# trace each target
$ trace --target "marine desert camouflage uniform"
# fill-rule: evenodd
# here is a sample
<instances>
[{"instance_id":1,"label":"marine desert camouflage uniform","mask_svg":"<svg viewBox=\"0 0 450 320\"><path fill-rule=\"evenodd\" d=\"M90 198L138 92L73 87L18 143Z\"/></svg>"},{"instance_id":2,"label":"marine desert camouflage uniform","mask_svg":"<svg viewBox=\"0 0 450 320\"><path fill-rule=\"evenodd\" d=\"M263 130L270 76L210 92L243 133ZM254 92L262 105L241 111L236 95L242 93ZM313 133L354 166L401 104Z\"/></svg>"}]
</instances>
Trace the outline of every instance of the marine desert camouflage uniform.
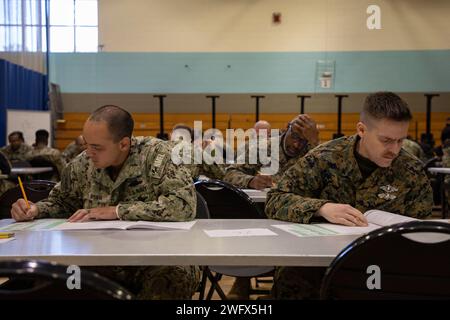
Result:
<instances>
[{"instance_id":1,"label":"marine desert camouflage uniform","mask_svg":"<svg viewBox=\"0 0 450 320\"><path fill-rule=\"evenodd\" d=\"M433 201L431 186L420 161L404 150L400 151L399 155L388 168L377 168L367 179L363 179L354 155L354 149L359 138L356 135L337 139L321 145L310 152L289 169L282 177L275 188L268 193L265 212L269 218L301 223L310 223L318 209L328 202L345 204L349 204L363 213L370 209L377 209L417 218L423 218L431 214ZM325 268L301 268L283 267L277 269L273 293L276 298L287 299L318 298L318 291Z\"/></svg>"},{"instance_id":2,"label":"marine desert camouflage uniform","mask_svg":"<svg viewBox=\"0 0 450 320\"><path fill-rule=\"evenodd\" d=\"M403 141L403 145L402 147L411 154L415 156L421 160L424 161L426 160L425 154L423 150L419 144L412 140L406 139Z\"/></svg>"},{"instance_id":3,"label":"marine desert camouflage uniform","mask_svg":"<svg viewBox=\"0 0 450 320\"><path fill-rule=\"evenodd\" d=\"M47 199L36 204L39 209L38 217L67 218L80 208L86 209L109 206L117 206L118 219L125 220L171 221L187 221L195 218L196 202L196 195L189 172L186 168L173 164L170 157L171 145L156 138L144 137L133 138L130 153L121 170L116 180L112 181L106 169L96 169L85 153L76 158L64 169L61 182L56 185ZM190 299L198 286L199 276L198 268L190 266L151 266L147 267L99 267L94 270L118 282L142 299Z\"/></svg>"}]
</instances>

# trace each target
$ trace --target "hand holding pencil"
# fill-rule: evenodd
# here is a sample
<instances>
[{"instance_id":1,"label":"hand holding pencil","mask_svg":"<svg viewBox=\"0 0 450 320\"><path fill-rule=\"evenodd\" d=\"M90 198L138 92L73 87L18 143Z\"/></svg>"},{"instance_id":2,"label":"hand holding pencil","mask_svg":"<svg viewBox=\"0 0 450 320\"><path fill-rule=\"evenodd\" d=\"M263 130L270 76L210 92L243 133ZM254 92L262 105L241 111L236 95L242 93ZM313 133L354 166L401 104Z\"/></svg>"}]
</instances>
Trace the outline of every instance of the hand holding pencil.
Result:
<instances>
[{"instance_id":1,"label":"hand holding pencil","mask_svg":"<svg viewBox=\"0 0 450 320\"><path fill-rule=\"evenodd\" d=\"M38 214L38 207L28 200L25 190L20 177L18 177L19 183L20 188L22 192L23 198L16 201L12 206L11 211L11 217L17 221L26 221L33 220Z\"/></svg>"}]
</instances>

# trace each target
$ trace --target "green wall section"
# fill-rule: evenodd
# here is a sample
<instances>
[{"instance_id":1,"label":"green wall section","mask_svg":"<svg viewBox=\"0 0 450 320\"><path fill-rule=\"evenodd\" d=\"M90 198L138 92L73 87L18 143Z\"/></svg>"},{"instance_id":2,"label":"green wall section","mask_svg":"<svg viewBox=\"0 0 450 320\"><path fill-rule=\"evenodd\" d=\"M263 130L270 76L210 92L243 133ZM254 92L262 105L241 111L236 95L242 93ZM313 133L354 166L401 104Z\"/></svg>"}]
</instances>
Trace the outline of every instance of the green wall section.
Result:
<instances>
[{"instance_id":1,"label":"green wall section","mask_svg":"<svg viewBox=\"0 0 450 320\"><path fill-rule=\"evenodd\" d=\"M167 53L51 53L50 58L50 79L61 86L61 91L67 93L251 93L344 92L353 93L386 90L397 92L427 92L431 91L446 92L450 91L450 50L429 50L427 51L405 51L311 52L279 52L185 53L181 52ZM335 74L334 89L320 89L316 84L316 64L318 60L331 60L335 62Z\"/></svg>"}]
</instances>

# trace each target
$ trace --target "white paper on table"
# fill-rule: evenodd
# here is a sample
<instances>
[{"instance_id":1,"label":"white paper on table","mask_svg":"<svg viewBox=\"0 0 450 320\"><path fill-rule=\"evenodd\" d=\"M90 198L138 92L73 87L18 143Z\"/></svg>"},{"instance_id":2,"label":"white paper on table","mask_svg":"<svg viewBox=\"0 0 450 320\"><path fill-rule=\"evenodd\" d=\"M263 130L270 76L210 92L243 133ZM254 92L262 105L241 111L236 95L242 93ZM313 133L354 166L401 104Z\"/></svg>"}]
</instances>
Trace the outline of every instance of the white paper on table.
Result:
<instances>
[{"instance_id":1,"label":"white paper on table","mask_svg":"<svg viewBox=\"0 0 450 320\"><path fill-rule=\"evenodd\" d=\"M211 230L204 230L205 233L210 237L237 237L260 236L276 236L278 235L274 232L268 229L264 228L251 228L249 229L229 229L223 230L225 229Z\"/></svg>"},{"instance_id":2,"label":"white paper on table","mask_svg":"<svg viewBox=\"0 0 450 320\"><path fill-rule=\"evenodd\" d=\"M271 226L285 231L299 237L331 236L342 235L364 234L377 229L381 227L370 223L367 227L351 227L339 225L330 224L326 223L321 223L319 224L291 224L273 225Z\"/></svg>"},{"instance_id":3,"label":"white paper on table","mask_svg":"<svg viewBox=\"0 0 450 320\"><path fill-rule=\"evenodd\" d=\"M112 220L110 221L99 221L77 222L66 222L57 226L52 230L97 230L110 229L129 230L133 229L164 230L190 230L197 221L179 222L162 222L140 221L130 221Z\"/></svg>"},{"instance_id":4,"label":"white paper on table","mask_svg":"<svg viewBox=\"0 0 450 320\"><path fill-rule=\"evenodd\" d=\"M10 241L16 239L14 237L10 237L12 238L0 239L0 244L2 244Z\"/></svg>"}]
</instances>

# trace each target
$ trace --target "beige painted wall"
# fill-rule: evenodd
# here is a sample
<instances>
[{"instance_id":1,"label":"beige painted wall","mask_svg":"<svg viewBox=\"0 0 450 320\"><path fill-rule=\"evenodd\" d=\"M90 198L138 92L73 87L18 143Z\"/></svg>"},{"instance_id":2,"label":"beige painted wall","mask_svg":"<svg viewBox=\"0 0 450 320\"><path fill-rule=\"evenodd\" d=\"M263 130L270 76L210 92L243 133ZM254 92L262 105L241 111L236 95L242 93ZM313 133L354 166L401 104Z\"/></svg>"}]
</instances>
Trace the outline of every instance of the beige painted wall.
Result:
<instances>
[{"instance_id":1,"label":"beige painted wall","mask_svg":"<svg viewBox=\"0 0 450 320\"><path fill-rule=\"evenodd\" d=\"M186 52L273 51L337 51L382 50L415 50L450 49L450 0L265 0L99 0L99 44L104 45L104 51L161 52L167 51ZM367 30L366 21L369 16L365 11L370 4L380 5L381 11L381 30ZM282 16L282 24L275 25L271 22L273 12L280 12Z\"/></svg>"}]
</instances>

